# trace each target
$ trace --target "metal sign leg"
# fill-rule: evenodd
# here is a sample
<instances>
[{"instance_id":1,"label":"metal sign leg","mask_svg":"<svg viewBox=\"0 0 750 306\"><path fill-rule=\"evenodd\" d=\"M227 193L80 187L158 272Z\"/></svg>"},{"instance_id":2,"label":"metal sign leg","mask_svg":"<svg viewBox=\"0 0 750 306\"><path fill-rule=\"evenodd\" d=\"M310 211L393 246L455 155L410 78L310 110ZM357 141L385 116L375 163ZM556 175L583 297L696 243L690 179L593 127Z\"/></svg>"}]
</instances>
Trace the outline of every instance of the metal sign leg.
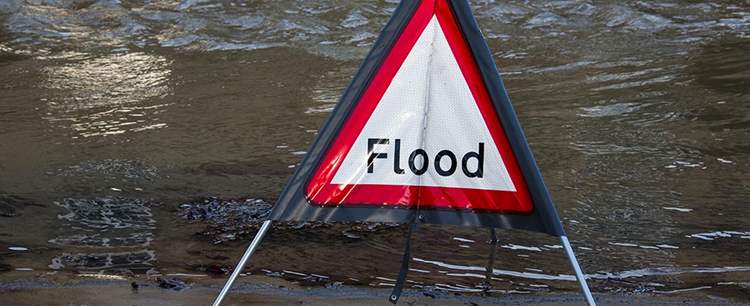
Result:
<instances>
[{"instance_id":1,"label":"metal sign leg","mask_svg":"<svg viewBox=\"0 0 750 306\"><path fill-rule=\"evenodd\" d=\"M231 275L227 281L219 294L215 300L212 306L220 306L222 301L234 282L241 272L245 266L248 260L258 247L264 236L270 228L272 220L265 220L262 224L254 239L248 247Z\"/></svg>"},{"instance_id":2,"label":"metal sign leg","mask_svg":"<svg viewBox=\"0 0 750 306\"><path fill-rule=\"evenodd\" d=\"M596 306L595 302L588 286L585 278L573 251L567 236L562 235L560 238L570 263L574 270L582 292L584 295L589 306Z\"/></svg>"}]
</instances>

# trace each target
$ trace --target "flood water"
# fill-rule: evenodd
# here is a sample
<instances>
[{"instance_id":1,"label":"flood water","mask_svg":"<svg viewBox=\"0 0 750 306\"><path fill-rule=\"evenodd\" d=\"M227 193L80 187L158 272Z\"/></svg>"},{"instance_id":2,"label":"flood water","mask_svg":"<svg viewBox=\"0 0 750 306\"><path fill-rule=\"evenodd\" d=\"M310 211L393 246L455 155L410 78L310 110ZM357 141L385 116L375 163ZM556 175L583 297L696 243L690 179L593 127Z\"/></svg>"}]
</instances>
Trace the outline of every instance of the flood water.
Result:
<instances>
[{"instance_id":1,"label":"flood water","mask_svg":"<svg viewBox=\"0 0 750 306\"><path fill-rule=\"evenodd\" d=\"M395 1L29 0L0 0L0 283L57 272L225 277L267 212L395 7ZM748 1L471 1L570 238L595 292L646 293L750 301L750 5ZM282 224L272 230L248 270L323 287L344 284L381 287L392 286L400 263L405 227L381 224ZM428 291L481 292L489 247L487 230L446 226L424 226L415 233L409 286ZM502 230L491 288L500 293L557 292L577 290L558 240L543 234Z\"/></svg>"}]
</instances>

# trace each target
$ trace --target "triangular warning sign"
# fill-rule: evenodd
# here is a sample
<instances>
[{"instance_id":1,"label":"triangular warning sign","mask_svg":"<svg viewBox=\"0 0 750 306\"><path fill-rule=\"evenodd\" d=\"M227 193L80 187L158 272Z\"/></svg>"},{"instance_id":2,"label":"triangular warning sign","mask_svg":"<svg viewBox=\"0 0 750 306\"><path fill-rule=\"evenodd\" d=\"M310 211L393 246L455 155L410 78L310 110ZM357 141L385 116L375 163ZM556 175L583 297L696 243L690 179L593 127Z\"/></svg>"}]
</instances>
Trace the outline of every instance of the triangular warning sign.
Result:
<instances>
[{"instance_id":1,"label":"triangular warning sign","mask_svg":"<svg viewBox=\"0 0 750 306\"><path fill-rule=\"evenodd\" d=\"M589 305L596 305L560 221L488 49L466 0L403 0L380 36L272 210L213 305L218 305L274 220L303 221L358 221L410 223L401 268L388 301L397 303L404 286L411 259L411 236L418 223L450 224L539 231L559 237ZM493 249L488 270L492 269L496 238L492 228Z\"/></svg>"},{"instance_id":2,"label":"triangular warning sign","mask_svg":"<svg viewBox=\"0 0 750 306\"><path fill-rule=\"evenodd\" d=\"M280 198L271 217L278 220L369 221L404 222L417 213L425 222L530 229L557 235L563 234L557 216L484 40L465 1L425 0L402 2L358 73Z\"/></svg>"}]
</instances>

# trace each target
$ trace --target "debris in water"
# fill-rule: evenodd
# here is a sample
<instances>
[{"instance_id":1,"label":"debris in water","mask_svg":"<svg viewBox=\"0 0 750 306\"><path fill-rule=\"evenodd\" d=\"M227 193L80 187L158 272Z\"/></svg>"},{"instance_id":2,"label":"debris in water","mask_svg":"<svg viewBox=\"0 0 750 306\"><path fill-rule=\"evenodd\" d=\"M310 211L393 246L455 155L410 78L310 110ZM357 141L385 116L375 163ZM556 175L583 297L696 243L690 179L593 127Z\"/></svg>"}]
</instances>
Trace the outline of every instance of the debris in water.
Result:
<instances>
[{"instance_id":1,"label":"debris in water","mask_svg":"<svg viewBox=\"0 0 750 306\"><path fill-rule=\"evenodd\" d=\"M209 227L198 234L210 237L212 243L218 244L239 239L248 235L253 235L262 222L266 220L273 205L261 199L226 199L212 198L181 204L179 213L182 218L191 221L207 222ZM298 230L305 228L327 228L331 227L340 228L343 235L351 239L362 239L361 233L369 233L400 226L394 223L375 223L355 222L333 225L320 222L283 222L275 225L275 228L284 228Z\"/></svg>"},{"instance_id":2,"label":"debris in water","mask_svg":"<svg viewBox=\"0 0 750 306\"><path fill-rule=\"evenodd\" d=\"M271 204L259 199L231 200L223 200L216 198L209 198L202 201L187 203L180 206L183 209L182 214L183 218L190 220L207 221L216 224L226 224L234 222L242 222L259 223L266 218L270 210Z\"/></svg>"},{"instance_id":3,"label":"debris in water","mask_svg":"<svg viewBox=\"0 0 750 306\"><path fill-rule=\"evenodd\" d=\"M179 279L173 278L158 278L157 281L159 287L161 288L173 290L177 291L181 291L189 288L189 285L187 284L183 281Z\"/></svg>"},{"instance_id":4,"label":"debris in water","mask_svg":"<svg viewBox=\"0 0 750 306\"><path fill-rule=\"evenodd\" d=\"M191 202L180 205L181 210L180 214L184 219L192 221L201 221L209 223L211 228L201 234L212 237L213 243L218 244L228 241L236 240L240 236L248 233L259 226L266 218L270 212L271 204L259 199L231 200L224 200L216 198L209 198L201 201Z\"/></svg>"},{"instance_id":5,"label":"debris in water","mask_svg":"<svg viewBox=\"0 0 750 306\"><path fill-rule=\"evenodd\" d=\"M231 268L226 265L220 264L213 264L204 268L203 270L208 273L212 274L216 274L223 275L227 273L230 269Z\"/></svg>"}]
</instances>

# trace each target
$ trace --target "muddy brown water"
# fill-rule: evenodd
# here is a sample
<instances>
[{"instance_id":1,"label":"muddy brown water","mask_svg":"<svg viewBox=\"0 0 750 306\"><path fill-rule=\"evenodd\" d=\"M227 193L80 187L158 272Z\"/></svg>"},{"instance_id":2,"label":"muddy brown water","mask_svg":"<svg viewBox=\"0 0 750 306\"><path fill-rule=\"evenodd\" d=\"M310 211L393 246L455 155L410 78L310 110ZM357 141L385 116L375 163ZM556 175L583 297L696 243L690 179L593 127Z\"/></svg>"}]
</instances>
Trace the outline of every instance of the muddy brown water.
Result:
<instances>
[{"instance_id":1,"label":"muddy brown water","mask_svg":"<svg viewBox=\"0 0 750 306\"><path fill-rule=\"evenodd\" d=\"M58 272L221 277L235 262L258 223L248 214L244 226L185 219L187 205L211 197L254 205L273 202L393 9L394 2L328 2L265 1L5 0L0 5L0 281L7 282ZM472 1L546 181L594 291L659 294L750 301L750 219L747 211L750 187L750 2L662 1L643 2L529 1ZM398 270L405 228L396 226L289 224L273 229L249 268L252 273L283 277L306 284L335 287L337 283L379 287L391 286ZM425 226L416 233L410 286L427 291L481 292L488 250L486 230L445 226ZM502 293L557 292L577 289L557 240L541 234L502 230L492 289Z\"/></svg>"}]
</instances>

